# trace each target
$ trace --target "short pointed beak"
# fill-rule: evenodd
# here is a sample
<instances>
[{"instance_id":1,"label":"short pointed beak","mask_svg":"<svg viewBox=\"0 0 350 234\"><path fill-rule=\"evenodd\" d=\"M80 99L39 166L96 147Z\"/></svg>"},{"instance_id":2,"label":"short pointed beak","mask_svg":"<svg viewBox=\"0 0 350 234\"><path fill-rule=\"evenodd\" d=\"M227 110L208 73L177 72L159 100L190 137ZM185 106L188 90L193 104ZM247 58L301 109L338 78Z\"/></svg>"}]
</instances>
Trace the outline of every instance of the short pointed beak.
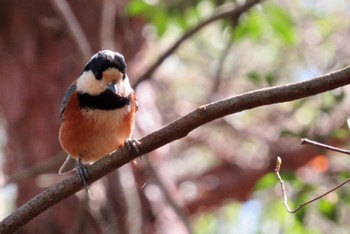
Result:
<instances>
[{"instance_id":1,"label":"short pointed beak","mask_svg":"<svg viewBox=\"0 0 350 234\"><path fill-rule=\"evenodd\" d=\"M107 88L113 92L113 93L117 93L117 87L115 83L109 83L107 87Z\"/></svg>"}]
</instances>

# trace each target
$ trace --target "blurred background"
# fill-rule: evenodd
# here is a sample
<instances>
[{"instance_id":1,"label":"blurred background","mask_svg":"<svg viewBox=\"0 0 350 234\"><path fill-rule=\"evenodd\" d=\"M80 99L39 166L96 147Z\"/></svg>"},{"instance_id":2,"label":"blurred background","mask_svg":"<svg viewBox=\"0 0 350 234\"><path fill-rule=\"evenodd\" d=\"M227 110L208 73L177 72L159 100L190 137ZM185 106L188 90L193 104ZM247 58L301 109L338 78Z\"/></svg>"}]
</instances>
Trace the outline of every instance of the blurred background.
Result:
<instances>
[{"instance_id":1,"label":"blurred background","mask_svg":"<svg viewBox=\"0 0 350 234\"><path fill-rule=\"evenodd\" d=\"M247 4L244 0L231 1L221 0L120 0L58 0L12 1L0 0L0 219L48 187L68 177L56 174L66 156L58 143L59 114L62 97L72 81L77 78L92 54L102 49L116 50L124 54L128 64L128 74L137 94L140 105L134 137L138 138L158 129L203 104L257 89L309 79L347 66L350 62L350 3L345 0L322 1L318 0L278 0L254 1L238 14L234 9ZM92 185L90 199L84 191L66 199L43 213L21 228L18 233L179 233L241 233L245 234L264 233L350 233L350 204L349 187L344 187L295 214L290 214L283 208L280 185L273 172L277 155L283 159L281 174L285 180L292 207L325 191L350 176L350 159L346 156L308 145L300 146L300 139L305 137L338 147L347 148L349 141L349 132L346 121L350 111L350 91L348 86L301 100L249 110L214 121L197 129L184 138L163 147L115 171Z\"/></svg>"}]
</instances>

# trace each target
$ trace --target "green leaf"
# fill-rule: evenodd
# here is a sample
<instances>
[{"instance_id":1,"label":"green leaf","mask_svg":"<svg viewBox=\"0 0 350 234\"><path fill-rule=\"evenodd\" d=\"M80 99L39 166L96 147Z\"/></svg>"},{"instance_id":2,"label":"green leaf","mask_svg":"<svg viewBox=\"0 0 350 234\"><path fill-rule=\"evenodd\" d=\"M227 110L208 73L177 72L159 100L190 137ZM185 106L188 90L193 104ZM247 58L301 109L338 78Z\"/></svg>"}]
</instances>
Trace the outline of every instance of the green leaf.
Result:
<instances>
[{"instance_id":1,"label":"green leaf","mask_svg":"<svg viewBox=\"0 0 350 234\"><path fill-rule=\"evenodd\" d=\"M276 76L272 73L268 73L265 77L265 79L268 85L272 86L274 85L276 80Z\"/></svg>"},{"instance_id":2,"label":"green leaf","mask_svg":"<svg viewBox=\"0 0 350 234\"><path fill-rule=\"evenodd\" d=\"M276 183L278 183L277 177L276 177L275 173L273 173L271 172L260 178L255 186L255 190L262 190L273 187Z\"/></svg>"},{"instance_id":3,"label":"green leaf","mask_svg":"<svg viewBox=\"0 0 350 234\"><path fill-rule=\"evenodd\" d=\"M259 39L261 36L263 32L262 25L262 20L263 20L260 13L253 11L255 12L251 12L245 16L246 17L242 19L233 32L233 41L237 41L243 38L247 37L253 39Z\"/></svg>"},{"instance_id":4,"label":"green leaf","mask_svg":"<svg viewBox=\"0 0 350 234\"><path fill-rule=\"evenodd\" d=\"M343 89L341 89L340 92L337 93L333 92L332 92L334 95L336 101L339 102L343 101L345 97L345 93Z\"/></svg>"},{"instance_id":5,"label":"green leaf","mask_svg":"<svg viewBox=\"0 0 350 234\"><path fill-rule=\"evenodd\" d=\"M284 42L291 45L291 44L295 44L297 40L297 35L294 27L294 23L288 12L283 8L279 6L271 4L266 4L263 9L265 17L266 17L268 23L276 36Z\"/></svg>"},{"instance_id":6,"label":"green leaf","mask_svg":"<svg viewBox=\"0 0 350 234\"><path fill-rule=\"evenodd\" d=\"M182 15L177 15L173 17L173 18L175 22L182 30L186 30L189 26L187 19Z\"/></svg>"},{"instance_id":7,"label":"green leaf","mask_svg":"<svg viewBox=\"0 0 350 234\"><path fill-rule=\"evenodd\" d=\"M299 210L299 211L295 213L296 219L298 221L302 224L303 224L307 213L307 209L308 208L304 207L303 208Z\"/></svg>"},{"instance_id":8,"label":"green leaf","mask_svg":"<svg viewBox=\"0 0 350 234\"><path fill-rule=\"evenodd\" d=\"M280 173L283 180L286 181L290 181L294 183L299 183L300 185L300 181L298 181L296 177L294 172L288 171L281 171Z\"/></svg>"},{"instance_id":9,"label":"green leaf","mask_svg":"<svg viewBox=\"0 0 350 234\"><path fill-rule=\"evenodd\" d=\"M162 36L166 31L168 23L168 16L167 12L161 9L158 9L154 11L151 20L154 26L156 27L157 33L158 36Z\"/></svg>"},{"instance_id":10,"label":"green leaf","mask_svg":"<svg viewBox=\"0 0 350 234\"><path fill-rule=\"evenodd\" d=\"M289 45L294 45L297 41L297 34L294 26L294 22L288 12L283 8L277 5L271 4L263 4L263 11L251 11L241 19L241 20L234 31L233 40L237 41L244 38L256 39L260 39L264 35L271 35L271 37L281 40L285 43Z\"/></svg>"},{"instance_id":11,"label":"green leaf","mask_svg":"<svg viewBox=\"0 0 350 234\"><path fill-rule=\"evenodd\" d=\"M157 33L158 36L162 36L166 31L168 25L170 14L163 8L158 5L153 6L146 3L142 0L133 0L128 4L127 11L130 16L142 15L152 24L153 24L156 29Z\"/></svg>"},{"instance_id":12,"label":"green leaf","mask_svg":"<svg viewBox=\"0 0 350 234\"><path fill-rule=\"evenodd\" d=\"M341 141L343 141L347 140L349 136L348 129L347 129L341 128L343 129L337 129L332 132L331 133L330 135L331 137Z\"/></svg>"},{"instance_id":13,"label":"green leaf","mask_svg":"<svg viewBox=\"0 0 350 234\"><path fill-rule=\"evenodd\" d=\"M333 203L327 200L323 199L321 200L320 200L318 208L320 213L327 218L333 221L336 221L338 217L337 212L337 206Z\"/></svg>"},{"instance_id":14,"label":"green leaf","mask_svg":"<svg viewBox=\"0 0 350 234\"><path fill-rule=\"evenodd\" d=\"M196 233L200 234L215 233L215 230L217 230L217 226L216 224L214 215L213 215L209 213L204 213L199 217L195 223L193 233L198 234Z\"/></svg>"},{"instance_id":15,"label":"green leaf","mask_svg":"<svg viewBox=\"0 0 350 234\"><path fill-rule=\"evenodd\" d=\"M261 83L261 78L259 73L255 71L252 71L248 73L247 76L250 81L257 85Z\"/></svg>"},{"instance_id":16,"label":"green leaf","mask_svg":"<svg viewBox=\"0 0 350 234\"><path fill-rule=\"evenodd\" d=\"M132 16L141 15L147 16L150 11L151 11L152 7L153 6L151 6L143 1L144 0L133 0L129 2L127 6L127 11L128 15Z\"/></svg>"}]
</instances>

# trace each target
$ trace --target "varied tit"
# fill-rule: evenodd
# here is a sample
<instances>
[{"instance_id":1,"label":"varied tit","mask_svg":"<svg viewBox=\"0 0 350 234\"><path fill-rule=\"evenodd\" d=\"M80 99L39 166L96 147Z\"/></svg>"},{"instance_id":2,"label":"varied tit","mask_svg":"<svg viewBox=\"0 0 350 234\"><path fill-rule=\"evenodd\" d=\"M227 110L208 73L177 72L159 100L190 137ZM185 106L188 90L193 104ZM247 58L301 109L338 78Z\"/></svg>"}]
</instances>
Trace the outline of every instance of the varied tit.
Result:
<instances>
[{"instance_id":1,"label":"varied tit","mask_svg":"<svg viewBox=\"0 0 350 234\"><path fill-rule=\"evenodd\" d=\"M88 173L83 163L91 163L114 151L125 144L129 150L137 150L138 140L130 138L134 127L135 117L138 107L136 98L133 90L130 85L126 71L126 64L124 58L120 53L107 50L103 50L92 56L90 60L85 66L80 76L72 84L66 92L63 99L61 110L61 126L59 130L59 140L62 147L69 155L59 171L60 174L67 173L76 169L80 179L85 184L88 177Z\"/></svg>"}]
</instances>

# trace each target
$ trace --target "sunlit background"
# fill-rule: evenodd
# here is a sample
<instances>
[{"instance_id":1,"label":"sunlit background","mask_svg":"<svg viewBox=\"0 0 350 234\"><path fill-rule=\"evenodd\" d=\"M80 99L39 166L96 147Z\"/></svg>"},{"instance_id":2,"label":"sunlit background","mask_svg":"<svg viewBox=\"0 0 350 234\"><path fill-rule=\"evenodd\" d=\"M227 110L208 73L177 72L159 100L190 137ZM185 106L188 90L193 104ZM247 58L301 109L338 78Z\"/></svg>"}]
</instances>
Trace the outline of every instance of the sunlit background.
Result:
<instances>
[{"instance_id":1,"label":"sunlit background","mask_svg":"<svg viewBox=\"0 0 350 234\"><path fill-rule=\"evenodd\" d=\"M0 12L0 219L4 218L17 207L48 187L66 178L56 172L65 158L57 140L60 105L65 90L78 75L90 56L100 49L118 50L125 55L128 65L128 74L135 88L139 103L139 110L134 138L144 136L204 104L253 90L305 80L343 68L350 64L350 3L345 0L322 1L284 0L271 0L261 1L242 13L239 18L225 17L206 24L181 43L157 68L155 72L139 80L152 64L184 35L213 16L245 4L245 1L205 0L183 0L169 1L147 0L61 1L57 0L29 2L1 0ZM349 130L345 122L350 112L350 88L344 87L329 92L292 102L262 107L227 116L200 127L184 138L154 151L108 175L92 185L90 198L83 192L68 198L37 217L20 229L19 233L159 233L277 234L282 233L350 233L350 191L346 186L293 214L288 213L283 204L281 189L274 172L276 157L280 156L283 161L281 172L286 184L292 208L326 191L350 176L350 159L346 156L308 145L300 145L300 139L305 137L342 148L348 148ZM74 35L80 30L83 35Z\"/></svg>"}]
</instances>

